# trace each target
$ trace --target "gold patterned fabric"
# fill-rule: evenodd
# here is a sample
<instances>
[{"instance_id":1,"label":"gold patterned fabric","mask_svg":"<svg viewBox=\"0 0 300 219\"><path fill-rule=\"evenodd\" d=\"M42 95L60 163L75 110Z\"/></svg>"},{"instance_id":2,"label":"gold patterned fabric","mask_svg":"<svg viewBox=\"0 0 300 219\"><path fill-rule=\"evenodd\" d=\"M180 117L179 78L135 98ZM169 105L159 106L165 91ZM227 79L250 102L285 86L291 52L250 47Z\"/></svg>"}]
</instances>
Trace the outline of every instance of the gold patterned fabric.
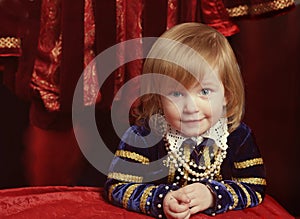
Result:
<instances>
[{"instance_id":1,"label":"gold patterned fabric","mask_svg":"<svg viewBox=\"0 0 300 219\"><path fill-rule=\"evenodd\" d=\"M262 165L263 163L263 159L261 158L253 158L255 159L245 160L247 161L235 162L234 164L235 168L240 169L246 168L258 165Z\"/></svg>"},{"instance_id":2,"label":"gold patterned fabric","mask_svg":"<svg viewBox=\"0 0 300 219\"><path fill-rule=\"evenodd\" d=\"M95 42L95 21L93 7L92 0L85 0L84 17L84 73L84 105L88 105L87 106L95 104L98 94L99 92L99 98L97 101L100 101L100 97L97 73L96 70L96 64L94 60L95 56L94 46Z\"/></svg>"},{"instance_id":3,"label":"gold patterned fabric","mask_svg":"<svg viewBox=\"0 0 300 219\"><path fill-rule=\"evenodd\" d=\"M126 208L127 208L128 204L128 202L131 196L134 191L139 185L140 184L134 184L132 185L131 185L127 188L123 197L123 207Z\"/></svg>"},{"instance_id":4,"label":"gold patterned fabric","mask_svg":"<svg viewBox=\"0 0 300 219\"><path fill-rule=\"evenodd\" d=\"M145 164L149 164L149 159L145 157L134 152L119 150L118 149L115 153L115 156L118 156L124 158L128 158L135 161Z\"/></svg>"},{"instance_id":5,"label":"gold patterned fabric","mask_svg":"<svg viewBox=\"0 0 300 219\"><path fill-rule=\"evenodd\" d=\"M116 172L112 172L108 174L108 178L116 179L117 180L121 181L130 182L141 183L143 179L143 177L139 176L129 175L131 174L125 174Z\"/></svg>"},{"instance_id":6,"label":"gold patterned fabric","mask_svg":"<svg viewBox=\"0 0 300 219\"><path fill-rule=\"evenodd\" d=\"M140 38L143 37L142 32L143 31L142 24L144 0L127 1L129 0L116 0L116 43L124 42L124 41L136 38ZM143 61L139 59L128 63L118 68L115 73L114 88L114 93L117 93L120 88L127 80L135 77L141 74ZM127 50L123 45L119 46L116 59L123 63L125 56L132 56L132 54L137 54L137 56L141 57L143 52L142 45L142 40L139 45L137 45L129 50ZM136 93L138 86L132 87L130 92ZM120 100L122 97L120 92L120 95L115 97L115 100ZM127 94L124 98L128 99L133 95Z\"/></svg>"},{"instance_id":7,"label":"gold patterned fabric","mask_svg":"<svg viewBox=\"0 0 300 219\"><path fill-rule=\"evenodd\" d=\"M38 45L38 52L37 57L35 60L31 84L32 89L39 94L41 98L44 103L45 108L49 111L58 111L60 108L60 104L59 99L60 95L59 82L59 70L61 62L62 46L61 23L61 0L42 0L41 17L41 25L39 38Z\"/></svg>"},{"instance_id":8,"label":"gold patterned fabric","mask_svg":"<svg viewBox=\"0 0 300 219\"><path fill-rule=\"evenodd\" d=\"M146 205L147 199L150 195L151 191L156 187L154 186L150 186L148 187L144 190L142 195L141 198L140 204L140 208L143 213L146 213Z\"/></svg>"},{"instance_id":9,"label":"gold patterned fabric","mask_svg":"<svg viewBox=\"0 0 300 219\"><path fill-rule=\"evenodd\" d=\"M13 56L20 56L21 54L21 39L17 37L12 37L8 36L6 37L0 37L0 57Z\"/></svg>"},{"instance_id":10,"label":"gold patterned fabric","mask_svg":"<svg viewBox=\"0 0 300 219\"><path fill-rule=\"evenodd\" d=\"M21 44L21 40L19 38L13 37L1 37L0 40L0 49L7 48L20 48Z\"/></svg>"},{"instance_id":11,"label":"gold patterned fabric","mask_svg":"<svg viewBox=\"0 0 300 219\"><path fill-rule=\"evenodd\" d=\"M233 198L233 206L232 204L231 209L235 209L238 204L239 200L238 196L235 191L230 185L226 184L225 185L225 186L227 189L230 194L231 192L231 194Z\"/></svg>"},{"instance_id":12,"label":"gold patterned fabric","mask_svg":"<svg viewBox=\"0 0 300 219\"><path fill-rule=\"evenodd\" d=\"M263 178L256 178L252 177L254 178L236 178L232 179L238 181L236 182L241 182L249 184L258 185L266 185L266 180Z\"/></svg>"},{"instance_id":13,"label":"gold patterned fabric","mask_svg":"<svg viewBox=\"0 0 300 219\"><path fill-rule=\"evenodd\" d=\"M291 8L295 6L294 0L273 0L247 1L231 1L227 0L226 2L225 0L226 9L230 17L234 18L237 17L248 16L252 17L264 15L269 13L274 14L279 13L283 10L285 10Z\"/></svg>"}]
</instances>

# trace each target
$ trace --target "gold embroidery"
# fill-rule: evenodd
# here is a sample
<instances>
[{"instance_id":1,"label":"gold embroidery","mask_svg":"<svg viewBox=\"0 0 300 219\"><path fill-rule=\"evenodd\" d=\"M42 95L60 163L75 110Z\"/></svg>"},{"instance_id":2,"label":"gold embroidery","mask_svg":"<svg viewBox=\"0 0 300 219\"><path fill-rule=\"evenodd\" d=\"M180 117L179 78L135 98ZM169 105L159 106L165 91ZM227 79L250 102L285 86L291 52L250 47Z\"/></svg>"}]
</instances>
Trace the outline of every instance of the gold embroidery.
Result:
<instances>
[{"instance_id":1,"label":"gold embroidery","mask_svg":"<svg viewBox=\"0 0 300 219\"><path fill-rule=\"evenodd\" d=\"M262 165L263 163L263 159L261 158L255 158L253 159L252 159L240 162L234 162L234 164L235 168L240 169L246 168L257 165Z\"/></svg>"},{"instance_id":2,"label":"gold embroidery","mask_svg":"<svg viewBox=\"0 0 300 219\"><path fill-rule=\"evenodd\" d=\"M233 17L244 16L248 14L249 8L247 5L239 5L238 7L230 8L228 8L226 9L230 17Z\"/></svg>"},{"instance_id":3,"label":"gold embroidery","mask_svg":"<svg viewBox=\"0 0 300 219\"><path fill-rule=\"evenodd\" d=\"M256 193L258 199L258 203L261 203L262 201L262 197L260 193L256 191L255 193Z\"/></svg>"},{"instance_id":4,"label":"gold embroidery","mask_svg":"<svg viewBox=\"0 0 300 219\"><path fill-rule=\"evenodd\" d=\"M11 37L1 37L0 40L0 48L20 48L21 44L21 40L19 38Z\"/></svg>"},{"instance_id":5,"label":"gold embroidery","mask_svg":"<svg viewBox=\"0 0 300 219\"><path fill-rule=\"evenodd\" d=\"M265 13L276 10L284 9L285 8L293 5L294 3L294 1L292 0L275 0L275 1L264 3L262 3L255 5L250 9L253 9L249 12L252 14L257 15Z\"/></svg>"},{"instance_id":6,"label":"gold embroidery","mask_svg":"<svg viewBox=\"0 0 300 219\"><path fill-rule=\"evenodd\" d=\"M145 189L141 197L140 202L140 208L142 212L146 213L146 203L148 196L149 198L149 192L150 194L151 190L155 188L155 186L149 186L149 187Z\"/></svg>"},{"instance_id":7,"label":"gold embroidery","mask_svg":"<svg viewBox=\"0 0 300 219\"><path fill-rule=\"evenodd\" d=\"M112 194L115 188L120 185L125 183L116 183L118 184L111 185L109 189L108 196L110 202L112 202L113 199Z\"/></svg>"},{"instance_id":8,"label":"gold embroidery","mask_svg":"<svg viewBox=\"0 0 300 219\"><path fill-rule=\"evenodd\" d=\"M31 87L39 92L41 97L44 102L46 108L50 111L54 111L59 110L60 106L59 99L59 88L55 85L49 82L45 79L40 75L39 76L35 70L32 75L31 83Z\"/></svg>"},{"instance_id":9,"label":"gold embroidery","mask_svg":"<svg viewBox=\"0 0 300 219\"><path fill-rule=\"evenodd\" d=\"M175 164L174 163L170 163L169 167L168 182L168 183L172 183L174 180L175 173L176 169L175 168Z\"/></svg>"},{"instance_id":10,"label":"gold embroidery","mask_svg":"<svg viewBox=\"0 0 300 219\"><path fill-rule=\"evenodd\" d=\"M37 55L35 60L31 82L30 86L34 91L40 95L45 107L49 111L58 111L60 108L60 71L62 52L62 43L61 20L61 4L62 0L43 0L41 7L41 16L40 29L37 48Z\"/></svg>"},{"instance_id":11,"label":"gold embroidery","mask_svg":"<svg viewBox=\"0 0 300 219\"><path fill-rule=\"evenodd\" d=\"M252 177L254 178L233 178L233 180L236 180L234 181L245 183L257 185L266 185L266 180L263 178L256 178Z\"/></svg>"},{"instance_id":12,"label":"gold embroidery","mask_svg":"<svg viewBox=\"0 0 300 219\"><path fill-rule=\"evenodd\" d=\"M236 208L236 207L238 204L239 200L237 195L235 191L230 185L226 184L224 184L228 191L232 194L233 198L233 202L234 202L232 206L231 205L232 209Z\"/></svg>"},{"instance_id":13,"label":"gold embroidery","mask_svg":"<svg viewBox=\"0 0 300 219\"><path fill-rule=\"evenodd\" d=\"M251 204L251 198L247 190L242 184L238 183L236 184L242 189L246 196L247 200L246 208L247 206L248 208Z\"/></svg>"},{"instance_id":14,"label":"gold embroidery","mask_svg":"<svg viewBox=\"0 0 300 219\"><path fill-rule=\"evenodd\" d=\"M205 166L209 168L211 164L210 160L209 151L209 147L207 146L205 146L203 150L203 155Z\"/></svg>"},{"instance_id":15,"label":"gold embroidery","mask_svg":"<svg viewBox=\"0 0 300 219\"><path fill-rule=\"evenodd\" d=\"M184 144L184 156L186 163L189 163L190 159L190 145L188 144ZM184 180L181 185L182 185L182 187L187 185L188 181L189 174L187 170L185 168L184 170L184 175L182 180Z\"/></svg>"},{"instance_id":16,"label":"gold embroidery","mask_svg":"<svg viewBox=\"0 0 300 219\"><path fill-rule=\"evenodd\" d=\"M249 15L258 15L269 12L277 10L280 10L291 6L295 3L294 2L293 0L275 0L270 2L257 4L255 5L251 5L250 7L247 5L240 5L236 7L226 9L230 17L235 17Z\"/></svg>"},{"instance_id":17,"label":"gold embroidery","mask_svg":"<svg viewBox=\"0 0 300 219\"><path fill-rule=\"evenodd\" d=\"M132 184L134 185L130 185L126 190L123 197L122 204L125 209L127 209L128 205L128 202L133 192L140 184Z\"/></svg>"},{"instance_id":18,"label":"gold embroidery","mask_svg":"<svg viewBox=\"0 0 300 219\"><path fill-rule=\"evenodd\" d=\"M143 179L143 177L137 176L126 174L114 172L112 172L108 174L108 178L112 178L117 180L129 182L141 183Z\"/></svg>"},{"instance_id":19,"label":"gold embroidery","mask_svg":"<svg viewBox=\"0 0 300 219\"><path fill-rule=\"evenodd\" d=\"M118 150L114 153L116 154L114 155L125 158L129 158L133 160L137 161L144 164L149 164L149 159L145 157L134 152L126 151L122 150Z\"/></svg>"}]
</instances>

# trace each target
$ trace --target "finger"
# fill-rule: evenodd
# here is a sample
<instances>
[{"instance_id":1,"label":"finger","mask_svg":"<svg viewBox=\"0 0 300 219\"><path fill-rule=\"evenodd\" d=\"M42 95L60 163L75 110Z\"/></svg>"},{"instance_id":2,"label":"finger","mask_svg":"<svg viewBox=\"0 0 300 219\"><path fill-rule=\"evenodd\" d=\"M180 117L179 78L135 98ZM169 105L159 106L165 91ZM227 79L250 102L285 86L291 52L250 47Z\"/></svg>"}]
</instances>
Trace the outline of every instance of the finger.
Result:
<instances>
[{"instance_id":1,"label":"finger","mask_svg":"<svg viewBox=\"0 0 300 219\"><path fill-rule=\"evenodd\" d=\"M190 209L190 214L192 215L197 213L205 209L201 209L199 205L197 205L191 208Z\"/></svg>"},{"instance_id":2,"label":"finger","mask_svg":"<svg viewBox=\"0 0 300 219\"><path fill-rule=\"evenodd\" d=\"M172 201L169 206L170 211L174 212L175 213L179 213L183 212L188 211L190 207L189 204L180 204L176 201L172 202L174 201Z\"/></svg>"},{"instance_id":3,"label":"finger","mask_svg":"<svg viewBox=\"0 0 300 219\"><path fill-rule=\"evenodd\" d=\"M191 215L191 213L190 213L183 219L189 219Z\"/></svg>"},{"instance_id":4,"label":"finger","mask_svg":"<svg viewBox=\"0 0 300 219\"><path fill-rule=\"evenodd\" d=\"M180 203L188 203L190 202L190 198L181 190L182 191L178 190L176 192L172 193L172 196Z\"/></svg>"}]
</instances>

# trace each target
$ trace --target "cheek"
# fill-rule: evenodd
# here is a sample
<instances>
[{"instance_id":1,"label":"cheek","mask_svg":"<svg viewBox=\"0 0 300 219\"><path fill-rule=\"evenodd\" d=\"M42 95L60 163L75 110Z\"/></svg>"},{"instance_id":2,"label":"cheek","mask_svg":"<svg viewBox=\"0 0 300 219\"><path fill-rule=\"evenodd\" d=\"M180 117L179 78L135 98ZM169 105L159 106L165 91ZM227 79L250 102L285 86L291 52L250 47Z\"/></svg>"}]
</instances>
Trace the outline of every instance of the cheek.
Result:
<instances>
[{"instance_id":1,"label":"cheek","mask_svg":"<svg viewBox=\"0 0 300 219\"><path fill-rule=\"evenodd\" d=\"M167 116L172 117L176 115L179 115L178 107L174 104L170 102L171 103L163 104L164 115L165 114Z\"/></svg>"},{"instance_id":2,"label":"cheek","mask_svg":"<svg viewBox=\"0 0 300 219\"><path fill-rule=\"evenodd\" d=\"M217 98L212 101L211 100L210 109L211 117L213 121L216 121L220 119L224 114L224 99L223 97L219 97Z\"/></svg>"}]
</instances>

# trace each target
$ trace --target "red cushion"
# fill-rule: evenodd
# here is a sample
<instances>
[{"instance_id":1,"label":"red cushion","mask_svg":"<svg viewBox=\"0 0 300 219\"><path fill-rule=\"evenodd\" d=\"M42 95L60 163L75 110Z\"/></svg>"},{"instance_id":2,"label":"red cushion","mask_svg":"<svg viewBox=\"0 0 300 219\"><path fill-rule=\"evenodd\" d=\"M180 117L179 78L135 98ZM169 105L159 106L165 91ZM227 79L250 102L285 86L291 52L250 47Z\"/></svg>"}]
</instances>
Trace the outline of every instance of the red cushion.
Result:
<instances>
[{"instance_id":1,"label":"red cushion","mask_svg":"<svg viewBox=\"0 0 300 219\"><path fill-rule=\"evenodd\" d=\"M0 190L0 218L10 217L13 218L42 218L46 219L59 218L102 218L109 219L116 218L120 219L124 218L133 219L151 218L144 215L129 211L112 205L106 202L102 197L102 188L86 187L48 186L50 187L33 187L9 189ZM294 218L274 200L274 199L267 195L263 203L257 207L236 211L230 211L224 214L217 215L215 218L229 219L236 218L250 219L263 218L269 219L276 218L286 218L284 219ZM212 218L212 217L202 214L197 214L192 217L192 219L199 219Z\"/></svg>"}]
</instances>

